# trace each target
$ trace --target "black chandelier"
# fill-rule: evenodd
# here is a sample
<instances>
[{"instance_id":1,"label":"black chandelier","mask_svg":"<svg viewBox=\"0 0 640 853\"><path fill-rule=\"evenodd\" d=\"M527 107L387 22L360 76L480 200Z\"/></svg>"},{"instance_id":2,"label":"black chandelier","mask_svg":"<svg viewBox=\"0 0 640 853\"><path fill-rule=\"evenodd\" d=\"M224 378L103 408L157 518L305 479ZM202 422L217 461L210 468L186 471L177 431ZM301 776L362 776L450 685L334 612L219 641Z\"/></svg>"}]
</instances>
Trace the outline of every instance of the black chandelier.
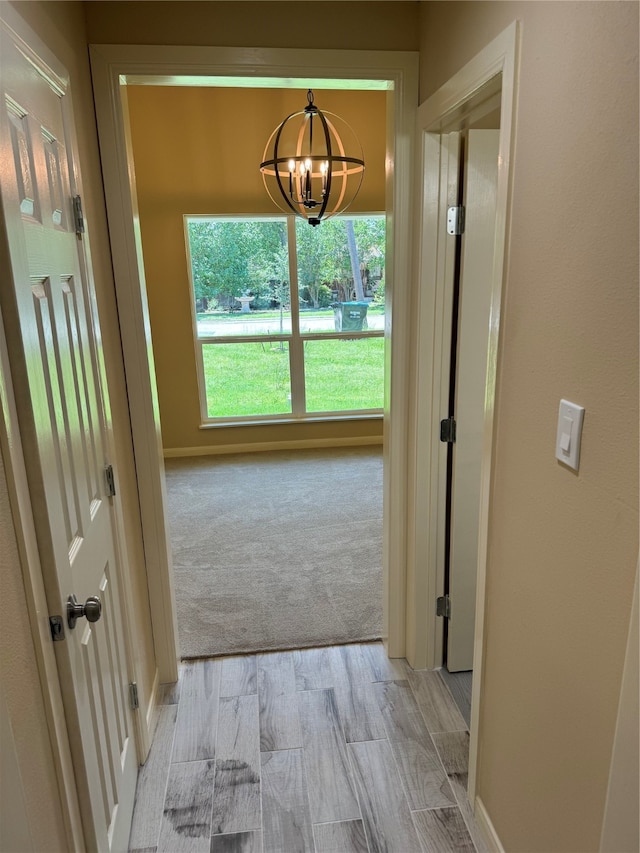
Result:
<instances>
[{"instance_id":1,"label":"black chandelier","mask_svg":"<svg viewBox=\"0 0 640 853\"><path fill-rule=\"evenodd\" d=\"M361 147L350 126L335 114L321 111L314 103L313 91L307 93L307 105L302 111L291 114L275 129L267 143L260 168L267 192L276 205L286 212L292 211L316 227L320 222L346 210L355 198L361 186L364 170Z\"/></svg>"}]
</instances>

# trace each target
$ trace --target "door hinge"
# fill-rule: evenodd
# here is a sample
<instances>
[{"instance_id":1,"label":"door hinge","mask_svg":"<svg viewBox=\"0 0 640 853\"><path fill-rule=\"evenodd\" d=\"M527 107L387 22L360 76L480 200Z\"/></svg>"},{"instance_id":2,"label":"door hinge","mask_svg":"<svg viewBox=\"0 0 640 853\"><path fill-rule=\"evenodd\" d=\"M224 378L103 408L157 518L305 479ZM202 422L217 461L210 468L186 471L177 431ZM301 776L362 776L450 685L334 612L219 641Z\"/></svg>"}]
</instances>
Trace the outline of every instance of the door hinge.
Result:
<instances>
[{"instance_id":1,"label":"door hinge","mask_svg":"<svg viewBox=\"0 0 640 853\"><path fill-rule=\"evenodd\" d=\"M49 621L52 640L56 643L65 639L64 622L63 618L59 615L49 616Z\"/></svg>"},{"instance_id":2,"label":"door hinge","mask_svg":"<svg viewBox=\"0 0 640 853\"><path fill-rule=\"evenodd\" d=\"M138 710L139 706L138 688L136 682L131 682L129 685L130 706L132 710Z\"/></svg>"},{"instance_id":3,"label":"door hinge","mask_svg":"<svg viewBox=\"0 0 640 853\"><path fill-rule=\"evenodd\" d=\"M440 441L447 443L455 443L457 427L454 417L450 417L440 421Z\"/></svg>"},{"instance_id":4,"label":"door hinge","mask_svg":"<svg viewBox=\"0 0 640 853\"><path fill-rule=\"evenodd\" d=\"M447 213L447 233L453 236L462 235L465 230L465 209L463 205L453 206L448 208Z\"/></svg>"},{"instance_id":5,"label":"door hinge","mask_svg":"<svg viewBox=\"0 0 640 853\"><path fill-rule=\"evenodd\" d=\"M81 195L76 195L73 199L73 207L75 231L77 236L81 236L85 231L85 227L83 213Z\"/></svg>"},{"instance_id":6,"label":"door hinge","mask_svg":"<svg viewBox=\"0 0 640 853\"><path fill-rule=\"evenodd\" d=\"M112 465L107 465L104 470L107 492L108 496L115 496L116 492L115 485L115 479Z\"/></svg>"},{"instance_id":7,"label":"door hinge","mask_svg":"<svg viewBox=\"0 0 640 853\"><path fill-rule=\"evenodd\" d=\"M451 601L448 594L437 598L436 603L436 615L441 616L445 618L451 618Z\"/></svg>"}]
</instances>

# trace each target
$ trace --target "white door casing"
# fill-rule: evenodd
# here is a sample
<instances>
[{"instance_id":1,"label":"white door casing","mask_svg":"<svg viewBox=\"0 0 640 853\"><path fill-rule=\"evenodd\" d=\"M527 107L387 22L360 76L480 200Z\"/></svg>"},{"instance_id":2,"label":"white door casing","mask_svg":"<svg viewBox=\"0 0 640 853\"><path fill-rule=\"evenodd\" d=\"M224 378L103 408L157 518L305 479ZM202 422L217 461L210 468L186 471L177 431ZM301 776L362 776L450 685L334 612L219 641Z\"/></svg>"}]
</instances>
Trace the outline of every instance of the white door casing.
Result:
<instances>
[{"instance_id":1,"label":"white door casing","mask_svg":"<svg viewBox=\"0 0 640 853\"><path fill-rule=\"evenodd\" d=\"M408 658L415 667L435 668L442 664L441 619L436 617L435 598L443 593L443 575L434 543L440 540L444 524L443 476L446 472L434 448L438 444L441 398L437 389L448 381L449 352L434 343L442 339L441 328L449 281L442 259L444 250L438 219L442 216L441 193L441 173L444 143L451 132L463 129L478 95L497 82L494 92L500 111L499 150L490 317L483 433L474 652L469 761L469 799L477 814L483 815L483 804L475 797L478 756L478 731L483 674L484 618L494 423L494 412L504 271L506 267L511 196L511 167L514 138L519 30L515 20L422 104L418 108L417 122L418 180L422 192L415 208L419 239L416 248L416 267L419 289L414 313L416 336L415 352L416 364L412 393L417 402L410 423L413 440L409 448L409 465L416 473L409 497L408 515L414 520L409 545L407 615L408 624L413 626L413 634L407 645Z\"/></svg>"},{"instance_id":2,"label":"white door casing","mask_svg":"<svg viewBox=\"0 0 640 853\"><path fill-rule=\"evenodd\" d=\"M104 403L100 372L99 339L92 283L76 238L72 202L78 180L73 148L73 121L67 72L44 61L6 25L2 25L0 135L2 203L12 275L2 290L2 309L10 357L13 386L49 612L65 618L67 597L73 592L81 603L96 594L102 601L102 618L93 625L83 618L55 647L86 842L89 849L126 850L137 776L137 754L128 694L128 658L118 565L118 544L115 516L107 491L103 470L108 461Z\"/></svg>"},{"instance_id":3,"label":"white door casing","mask_svg":"<svg viewBox=\"0 0 640 853\"><path fill-rule=\"evenodd\" d=\"M489 340L495 227L499 130L470 130L466 135L463 202L465 209L465 226L462 242L455 390L456 441L452 446L453 459L451 512L449 593L451 608L447 637L447 669L451 672L471 670L473 665L482 463L488 344Z\"/></svg>"}]
</instances>

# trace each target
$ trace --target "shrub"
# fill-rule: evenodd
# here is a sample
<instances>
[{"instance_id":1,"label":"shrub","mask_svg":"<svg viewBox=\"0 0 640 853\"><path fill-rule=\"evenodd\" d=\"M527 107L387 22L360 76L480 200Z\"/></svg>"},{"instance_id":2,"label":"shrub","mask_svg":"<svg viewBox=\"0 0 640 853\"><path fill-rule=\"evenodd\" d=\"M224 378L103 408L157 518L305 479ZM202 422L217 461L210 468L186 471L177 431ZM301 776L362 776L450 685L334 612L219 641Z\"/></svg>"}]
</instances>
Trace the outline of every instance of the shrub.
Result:
<instances>
[{"instance_id":1,"label":"shrub","mask_svg":"<svg viewBox=\"0 0 640 853\"><path fill-rule=\"evenodd\" d=\"M332 301L332 292L330 288L325 285L321 285L318 291L318 306L321 308L325 308L329 306Z\"/></svg>"}]
</instances>

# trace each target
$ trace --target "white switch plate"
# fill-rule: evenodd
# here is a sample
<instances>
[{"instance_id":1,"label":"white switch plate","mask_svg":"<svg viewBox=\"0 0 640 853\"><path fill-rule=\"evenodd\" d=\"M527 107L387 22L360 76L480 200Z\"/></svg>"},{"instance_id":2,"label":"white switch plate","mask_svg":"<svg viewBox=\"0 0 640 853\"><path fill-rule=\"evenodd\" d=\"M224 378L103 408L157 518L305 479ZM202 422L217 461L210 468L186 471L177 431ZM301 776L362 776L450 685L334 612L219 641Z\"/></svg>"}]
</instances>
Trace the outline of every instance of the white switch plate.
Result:
<instances>
[{"instance_id":1,"label":"white switch plate","mask_svg":"<svg viewBox=\"0 0 640 853\"><path fill-rule=\"evenodd\" d=\"M562 399L559 408L556 446L556 458L569 467L577 471L579 467L581 438L584 413L584 408L566 400Z\"/></svg>"}]
</instances>

